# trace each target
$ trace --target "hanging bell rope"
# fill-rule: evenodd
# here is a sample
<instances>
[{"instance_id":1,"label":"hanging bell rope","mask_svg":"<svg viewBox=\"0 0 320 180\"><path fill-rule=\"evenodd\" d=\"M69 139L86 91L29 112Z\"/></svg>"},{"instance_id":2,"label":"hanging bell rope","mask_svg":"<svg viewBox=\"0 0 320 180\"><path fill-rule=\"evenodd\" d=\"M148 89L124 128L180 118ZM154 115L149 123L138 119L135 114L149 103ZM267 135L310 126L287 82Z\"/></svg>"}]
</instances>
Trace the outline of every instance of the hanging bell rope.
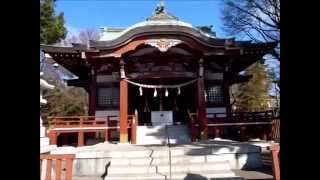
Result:
<instances>
[{"instance_id":1,"label":"hanging bell rope","mask_svg":"<svg viewBox=\"0 0 320 180\"><path fill-rule=\"evenodd\" d=\"M127 79L123 79L129 83L139 87L148 88L153 88L151 89L160 88L180 88L186 86L195 82L199 79L197 78L195 79L184 83L173 85L151 85L143 84L131 81Z\"/></svg>"}]
</instances>

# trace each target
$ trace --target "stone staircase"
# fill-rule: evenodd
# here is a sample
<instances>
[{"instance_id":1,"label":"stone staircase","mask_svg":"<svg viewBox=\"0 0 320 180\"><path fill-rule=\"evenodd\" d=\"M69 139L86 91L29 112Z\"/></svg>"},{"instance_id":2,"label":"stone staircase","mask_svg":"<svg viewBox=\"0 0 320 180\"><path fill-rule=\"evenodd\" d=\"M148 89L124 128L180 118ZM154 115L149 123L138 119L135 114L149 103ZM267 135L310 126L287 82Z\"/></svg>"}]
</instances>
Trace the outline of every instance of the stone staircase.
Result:
<instances>
[{"instance_id":1,"label":"stone staircase","mask_svg":"<svg viewBox=\"0 0 320 180\"><path fill-rule=\"evenodd\" d=\"M173 144L184 144L191 143L191 139L189 133L188 127L185 125L171 125L166 127L165 125L159 125L155 126L138 126L137 129L137 144L140 145L149 145L162 144L166 144L167 142L168 136L169 134L170 143Z\"/></svg>"},{"instance_id":2,"label":"stone staircase","mask_svg":"<svg viewBox=\"0 0 320 180\"><path fill-rule=\"evenodd\" d=\"M175 144L170 147L170 152L168 146L158 145L141 145L119 144L102 143L92 146L80 147L76 148L70 147L62 147L50 153L53 154L75 154L76 156L73 165L73 179L84 180L93 180L97 179L112 180L128 180L132 179L147 180L163 180L168 179L177 180L200 179L198 180L213 179L226 179L233 180L242 178L237 177L234 170L239 170L245 168L254 169L262 166L261 151L260 147L246 143L242 143L225 140L209 140L185 144ZM171 179L170 176L170 166L171 168ZM110 166L106 167L109 162Z\"/></svg>"},{"instance_id":3,"label":"stone staircase","mask_svg":"<svg viewBox=\"0 0 320 180\"><path fill-rule=\"evenodd\" d=\"M227 178L236 177L230 166L229 161L220 159L222 158L214 155L189 155L182 153L185 151L179 151L175 150L171 151L171 171L170 166L169 149L161 149L163 150L154 151L150 156L147 153L129 157L116 157L111 159L111 164L108 170L108 174L105 178L105 180L131 180L129 179L152 180L181 179L181 180L185 179L192 174L193 178L191 179L216 178ZM170 170L171 172L171 179L170 176Z\"/></svg>"}]
</instances>

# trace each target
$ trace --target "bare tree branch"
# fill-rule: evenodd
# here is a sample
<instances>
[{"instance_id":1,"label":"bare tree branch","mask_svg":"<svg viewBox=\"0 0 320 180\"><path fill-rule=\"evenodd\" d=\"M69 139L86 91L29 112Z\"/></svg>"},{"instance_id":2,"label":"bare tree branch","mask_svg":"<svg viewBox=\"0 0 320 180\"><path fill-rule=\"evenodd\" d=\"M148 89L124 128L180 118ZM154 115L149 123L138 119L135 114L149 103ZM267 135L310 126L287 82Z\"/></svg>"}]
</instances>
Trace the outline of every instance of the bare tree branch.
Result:
<instances>
[{"instance_id":1,"label":"bare tree branch","mask_svg":"<svg viewBox=\"0 0 320 180\"><path fill-rule=\"evenodd\" d=\"M272 41L280 44L280 0L250 0L242 1L230 0L226 2L226 5L223 12L224 29L231 35L244 35L256 42L268 42ZM280 56L279 46L273 50L272 55L279 60Z\"/></svg>"},{"instance_id":2,"label":"bare tree branch","mask_svg":"<svg viewBox=\"0 0 320 180\"><path fill-rule=\"evenodd\" d=\"M252 13L241 8L237 6L233 6L242 12L247 14L261 22L262 22L268 26L275 28L277 28L277 26L269 23L265 21L260 17L255 15Z\"/></svg>"}]
</instances>

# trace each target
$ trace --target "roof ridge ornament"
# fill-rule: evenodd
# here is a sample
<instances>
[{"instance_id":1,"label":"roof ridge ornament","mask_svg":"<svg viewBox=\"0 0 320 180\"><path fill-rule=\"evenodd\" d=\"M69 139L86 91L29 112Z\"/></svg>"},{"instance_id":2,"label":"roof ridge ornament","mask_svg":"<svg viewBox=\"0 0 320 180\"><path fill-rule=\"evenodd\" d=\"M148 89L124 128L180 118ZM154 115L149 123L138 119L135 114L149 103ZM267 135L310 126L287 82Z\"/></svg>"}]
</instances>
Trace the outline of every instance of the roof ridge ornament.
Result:
<instances>
[{"instance_id":1,"label":"roof ridge ornament","mask_svg":"<svg viewBox=\"0 0 320 180\"><path fill-rule=\"evenodd\" d=\"M178 20L178 18L174 16L169 14L165 9L164 0L160 0L159 4L157 6L154 11L153 15L151 17L147 18L147 21L162 20Z\"/></svg>"},{"instance_id":2,"label":"roof ridge ornament","mask_svg":"<svg viewBox=\"0 0 320 180\"><path fill-rule=\"evenodd\" d=\"M157 6L155 10L155 13L158 14L162 13L166 13L165 6L164 5L164 1L162 0L160 0L160 2Z\"/></svg>"}]
</instances>

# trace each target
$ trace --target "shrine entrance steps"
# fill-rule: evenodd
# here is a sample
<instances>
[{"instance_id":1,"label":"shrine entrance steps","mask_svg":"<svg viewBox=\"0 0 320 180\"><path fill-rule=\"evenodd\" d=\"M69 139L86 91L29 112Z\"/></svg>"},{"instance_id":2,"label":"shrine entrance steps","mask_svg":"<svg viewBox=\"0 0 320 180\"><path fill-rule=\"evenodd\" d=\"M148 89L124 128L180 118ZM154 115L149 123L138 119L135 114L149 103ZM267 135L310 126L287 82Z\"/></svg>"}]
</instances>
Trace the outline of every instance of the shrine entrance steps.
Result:
<instances>
[{"instance_id":1,"label":"shrine entrance steps","mask_svg":"<svg viewBox=\"0 0 320 180\"><path fill-rule=\"evenodd\" d=\"M189 130L187 126L185 125L167 125L169 126L161 125L158 125L154 126L137 126L137 145L163 145L168 144L168 138L171 145L172 144L187 144L191 143L191 138L189 134Z\"/></svg>"},{"instance_id":2,"label":"shrine entrance steps","mask_svg":"<svg viewBox=\"0 0 320 180\"><path fill-rule=\"evenodd\" d=\"M92 146L76 147L60 147L56 150L51 152L53 154L61 154L72 153L76 155L73 165L73 177L80 180L90 177L90 179L100 179L104 175L104 180L125 180L134 179L145 180L150 179L155 180L176 179L174 180L201 179L217 179L221 178L230 179L242 179L233 171L245 168L258 168L262 166L261 151L260 147L246 143L242 143L231 141L222 140L216 141L212 140L186 144L176 144L169 148L167 146L119 144L102 143ZM171 179L170 176L170 166L171 168ZM106 167L109 162L111 164Z\"/></svg>"}]
</instances>

